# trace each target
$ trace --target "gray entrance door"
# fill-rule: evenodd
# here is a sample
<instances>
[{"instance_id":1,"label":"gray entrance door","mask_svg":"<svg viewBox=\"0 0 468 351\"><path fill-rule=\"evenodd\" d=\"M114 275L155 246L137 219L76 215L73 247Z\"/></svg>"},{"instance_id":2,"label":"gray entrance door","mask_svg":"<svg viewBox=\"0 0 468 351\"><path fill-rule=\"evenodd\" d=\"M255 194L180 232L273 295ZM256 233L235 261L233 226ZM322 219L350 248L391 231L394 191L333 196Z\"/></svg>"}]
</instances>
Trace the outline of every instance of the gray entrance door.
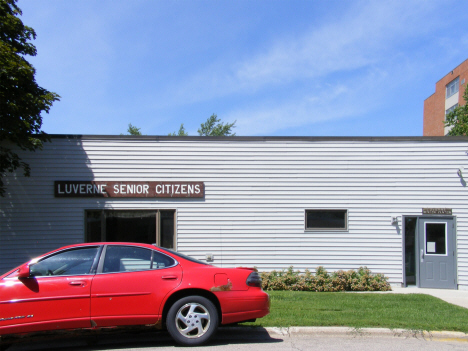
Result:
<instances>
[{"instance_id":1,"label":"gray entrance door","mask_svg":"<svg viewBox=\"0 0 468 351\"><path fill-rule=\"evenodd\" d=\"M419 287L424 288L439 288L454 289L457 287L456 280L455 257L455 232L453 226L453 219L439 218L420 218L418 232L419 262Z\"/></svg>"}]
</instances>

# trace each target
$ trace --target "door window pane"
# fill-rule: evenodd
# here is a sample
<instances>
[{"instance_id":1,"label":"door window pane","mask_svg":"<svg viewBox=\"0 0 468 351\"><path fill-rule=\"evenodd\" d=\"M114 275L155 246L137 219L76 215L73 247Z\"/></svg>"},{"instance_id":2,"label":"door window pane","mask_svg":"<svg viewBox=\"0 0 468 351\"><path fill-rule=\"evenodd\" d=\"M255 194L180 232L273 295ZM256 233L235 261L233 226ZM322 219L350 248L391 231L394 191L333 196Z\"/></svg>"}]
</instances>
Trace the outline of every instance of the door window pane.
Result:
<instances>
[{"instance_id":1,"label":"door window pane","mask_svg":"<svg viewBox=\"0 0 468 351\"><path fill-rule=\"evenodd\" d=\"M425 242L426 254L433 255L446 255L446 223L425 223Z\"/></svg>"},{"instance_id":2,"label":"door window pane","mask_svg":"<svg viewBox=\"0 0 468 351\"><path fill-rule=\"evenodd\" d=\"M160 230L161 234L160 241L160 246L166 248L173 249L174 245L174 217L175 211L160 211Z\"/></svg>"},{"instance_id":3,"label":"door window pane","mask_svg":"<svg viewBox=\"0 0 468 351\"><path fill-rule=\"evenodd\" d=\"M405 263L406 283L407 285L416 284L416 231L417 217L405 217Z\"/></svg>"},{"instance_id":4,"label":"door window pane","mask_svg":"<svg viewBox=\"0 0 468 351\"><path fill-rule=\"evenodd\" d=\"M136 247L126 246L108 246L106 252L103 268L103 273L120 272L126 272L147 270L151 269L152 255L152 251L150 250Z\"/></svg>"},{"instance_id":5,"label":"door window pane","mask_svg":"<svg viewBox=\"0 0 468 351\"><path fill-rule=\"evenodd\" d=\"M90 242L100 242L101 240L102 231L101 220L101 212L103 211L87 211L86 219L87 241Z\"/></svg>"},{"instance_id":6,"label":"door window pane","mask_svg":"<svg viewBox=\"0 0 468 351\"><path fill-rule=\"evenodd\" d=\"M106 241L123 242L154 243L156 240L156 212L136 211L108 211L106 214Z\"/></svg>"},{"instance_id":7,"label":"door window pane","mask_svg":"<svg viewBox=\"0 0 468 351\"><path fill-rule=\"evenodd\" d=\"M152 244L156 243L159 246L171 249L175 249L175 210L86 210L86 238L87 242L99 242L103 241L114 242L131 242Z\"/></svg>"},{"instance_id":8,"label":"door window pane","mask_svg":"<svg viewBox=\"0 0 468 351\"><path fill-rule=\"evenodd\" d=\"M89 274L98 250L97 246L89 248L81 248L58 253L52 256L50 256L42 260L35 264L31 265L30 272L31 270L31 276L48 276L71 275L82 275Z\"/></svg>"}]
</instances>

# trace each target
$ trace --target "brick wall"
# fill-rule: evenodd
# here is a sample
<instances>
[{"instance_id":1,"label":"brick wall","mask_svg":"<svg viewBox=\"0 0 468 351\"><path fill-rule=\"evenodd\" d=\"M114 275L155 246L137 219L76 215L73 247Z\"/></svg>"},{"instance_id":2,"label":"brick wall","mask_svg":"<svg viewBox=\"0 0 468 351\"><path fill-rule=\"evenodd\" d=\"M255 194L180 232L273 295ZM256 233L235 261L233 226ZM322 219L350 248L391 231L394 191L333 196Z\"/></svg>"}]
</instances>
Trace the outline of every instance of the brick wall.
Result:
<instances>
[{"instance_id":1,"label":"brick wall","mask_svg":"<svg viewBox=\"0 0 468 351\"><path fill-rule=\"evenodd\" d=\"M448 74L438 81L436 85L435 93L433 94L424 101L423 126L423 136L444 136L445 103L445 88L447 84L458 77L459 77L459 104L460 106L465 104L463 97L464 92L468 83L468 59L455 68ZM461 83L465 80L464 84Z\"/></svg>"}]
</instances>

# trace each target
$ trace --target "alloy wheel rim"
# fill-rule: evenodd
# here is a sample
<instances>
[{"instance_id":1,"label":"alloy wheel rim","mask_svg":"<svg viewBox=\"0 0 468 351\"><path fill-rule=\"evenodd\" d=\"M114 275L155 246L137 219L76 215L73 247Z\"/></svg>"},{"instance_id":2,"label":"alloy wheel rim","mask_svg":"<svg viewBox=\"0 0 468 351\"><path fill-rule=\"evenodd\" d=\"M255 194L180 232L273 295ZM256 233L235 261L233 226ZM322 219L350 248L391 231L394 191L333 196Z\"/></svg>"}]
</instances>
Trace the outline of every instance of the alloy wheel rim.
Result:
<instances>
[{"instance_id":1,"label":"alloy wheel rim","mask_svg":"<svg viewBox=\"0 0 468 351\"><path fill-rule=\"evenodd\" d=\"M188 338L198 338L204 335L208 331L210 324L210 314L206 308L206 307L198 303L187 303L180 308L177 313L175 319L176 326L179 333Z\"/></svg>"}]
</instances>

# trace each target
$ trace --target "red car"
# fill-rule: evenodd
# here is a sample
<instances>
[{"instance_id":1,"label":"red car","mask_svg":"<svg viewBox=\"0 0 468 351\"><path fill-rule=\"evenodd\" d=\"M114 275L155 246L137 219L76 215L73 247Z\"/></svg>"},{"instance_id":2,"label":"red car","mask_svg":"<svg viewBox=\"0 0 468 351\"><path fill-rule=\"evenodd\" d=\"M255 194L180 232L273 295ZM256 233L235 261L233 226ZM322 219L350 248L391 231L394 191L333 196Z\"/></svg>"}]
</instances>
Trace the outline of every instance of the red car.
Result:
<instances>
[{"instance_id":1,"label":"red car","mask_svg":"<svg viewBox=\"0 0 468 351\"><path fill-rule=\"evenodd\" d=\"M173 251L147 244L123 243L88 243L63 247L39 257L5 274L0 277L0 335L69 329L152 324L161 329L164 325L176 342L182 345L199 345L208 341L215 333L219 325L255 320L269 314L269 297L261 288L261 276L252 268L218 268Z\"/></svg>"}]
</instances>

